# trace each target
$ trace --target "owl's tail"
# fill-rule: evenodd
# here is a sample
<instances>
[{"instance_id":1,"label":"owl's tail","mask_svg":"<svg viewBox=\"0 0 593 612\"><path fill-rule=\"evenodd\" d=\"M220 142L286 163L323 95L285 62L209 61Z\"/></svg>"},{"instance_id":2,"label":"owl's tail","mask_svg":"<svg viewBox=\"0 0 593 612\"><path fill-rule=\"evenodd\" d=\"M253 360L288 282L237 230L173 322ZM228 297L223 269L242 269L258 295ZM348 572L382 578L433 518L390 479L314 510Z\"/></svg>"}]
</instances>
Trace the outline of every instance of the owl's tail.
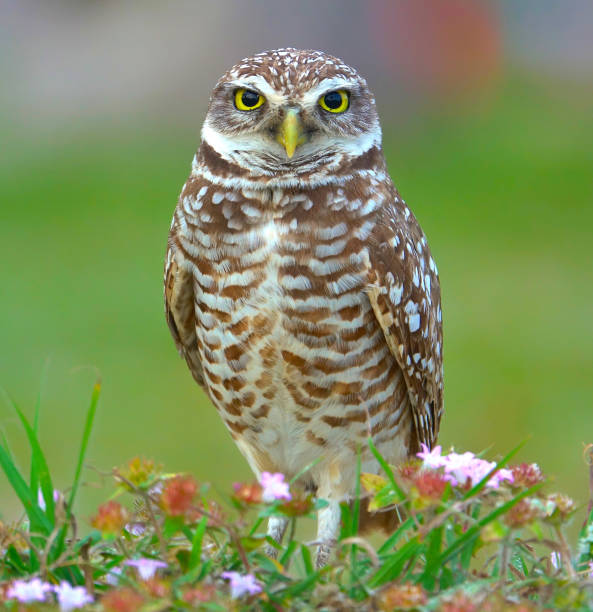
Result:
<instances>
[{"instance_id":1,"label":"owl's tail","mask_svg":"<svg viewBox=\"0 0 593 612\"><path fill-rule=\"evenodd\" d=\"M396 509L390 509L374 511L369 511L368 506L370 501L369 497L360 499L359 520L359 533L364 534L369 532L378 530L382 531L386 534L392 533L401 522L401 516ZM350 506L352 511L354 503L351 502Z\"/></svg>"}]
</instances>

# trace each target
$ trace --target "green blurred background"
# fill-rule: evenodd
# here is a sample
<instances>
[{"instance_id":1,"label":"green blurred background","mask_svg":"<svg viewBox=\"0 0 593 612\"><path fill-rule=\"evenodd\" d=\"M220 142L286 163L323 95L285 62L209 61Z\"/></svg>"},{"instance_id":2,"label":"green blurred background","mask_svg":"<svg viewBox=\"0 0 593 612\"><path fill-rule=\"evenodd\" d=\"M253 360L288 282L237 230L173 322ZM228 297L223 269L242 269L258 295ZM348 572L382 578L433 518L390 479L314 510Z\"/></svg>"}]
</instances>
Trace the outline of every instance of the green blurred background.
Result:
<instances>
[{"instance_id":1,"label":"green blurred background","mask_svg":"<svg viewBox=\"0 0 593 612\"><path fill-rule=\"evenodd\" d=\"M0 10L2 160L0 166L0 385L31 415L41 391L41 437L58 487L69 486L92 384L99 372L104 386L88 457L87 484L79 503L84 517L107 495L101 473L137 455L153 458L172 470L187 470L221 490L251 474L216 414L176 353L162 314L162 263L170 219L197 143L209 92L219 74L240 58L262 49L288 45L322 48L359 67L377 94L390 172L427 233L441 276L444 303L446 408L440 440L443 445L500 455L530 436L520 458L538 462L559 488L583 503L587 500L587 475L582 456L583 443L593 442L593 43L585 33L593 26L593 4L576 1L569 12L550 2L501 3L460 0L413 2L324 3L264 2L160 5L133 3L7 3ZM26 469L26 442L7 403L0 407L0 426ZM14 519L17 506L0 474L0 516Z\"/></svg>"}]
</instances>

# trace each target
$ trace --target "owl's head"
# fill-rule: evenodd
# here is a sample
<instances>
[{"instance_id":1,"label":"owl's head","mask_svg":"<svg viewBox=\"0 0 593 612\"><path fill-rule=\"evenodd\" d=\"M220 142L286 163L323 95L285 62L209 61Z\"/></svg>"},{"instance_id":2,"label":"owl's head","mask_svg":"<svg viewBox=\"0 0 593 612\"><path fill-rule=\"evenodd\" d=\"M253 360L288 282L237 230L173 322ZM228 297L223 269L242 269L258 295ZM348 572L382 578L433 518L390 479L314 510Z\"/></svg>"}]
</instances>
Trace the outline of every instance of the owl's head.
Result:
<instances>
[{"instance_id":1,"label":"owl's head","mask_svg":"<svg viewBox=\"0 0 593 612\"><path fill-rule=\"evenodd\" d=\"M281 49L262 53L243 60L221 77L213 91L202 131L202 140L225 160L247 170L253 176L297 177L320 170L331 171L349 160L358 158L374 147L380 147L381 132L374 98L365 81L356 71L338 59L321 52L290 49Z\"/></svg>"}]
</instances>

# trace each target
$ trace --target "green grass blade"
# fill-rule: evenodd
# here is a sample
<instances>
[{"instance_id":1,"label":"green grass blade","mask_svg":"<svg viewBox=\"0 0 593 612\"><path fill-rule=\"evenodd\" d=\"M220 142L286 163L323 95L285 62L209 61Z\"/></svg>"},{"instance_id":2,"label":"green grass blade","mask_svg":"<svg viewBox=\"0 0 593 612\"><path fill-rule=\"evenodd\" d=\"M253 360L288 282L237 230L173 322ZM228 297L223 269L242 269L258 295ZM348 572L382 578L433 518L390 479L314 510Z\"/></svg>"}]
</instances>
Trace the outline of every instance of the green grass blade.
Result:
<instances>
[{"instance_id":1,"label":"green grass blade","mask_svg":"<svg viewBox=\"0 0 593 612\"><path fill-rule=\"evenodd\" d=\"M444 526L442 525L431 530L427 536L427 541L426 564L420 580L425 588L431 592L434 588L437 574L439 570L438 559L440 557L443 539Z\"/></svg>"},{"instance_id":2,"label":"green grass blade","mask_svg":"<svg viewBox=\"0 0 593 612\"><path fill-rule=\"evenodd\" d=\"M322 460L318 458L308 464L298 472L295 476L290 479L289 484L294 484L299 478L310 470Z\"/></svg>"},{"instance_id":3,"label":"green grass blade","mask_svg":"<svg viewBox=\"0 0 593 612\"><path fill-rule=\"evenodd\" d=\"M400 498L400 502L406 498L406 495L396 481L393 473L390 467L375 446L373 441L370 436L368 439L368 444L370 449L388 478L392 486Z\"/></svg>"},{"instance_id":4,"label":"green grass blade","mask_svg":"<svg viewBox=\"0 0 593 612\"><path fill-rule=\"evenodd\" d=\"M414 526L414 521L412 517L408 517L402 524L398 526L396 530L382 545L378 550L378 554L381 555L385 554L392 548L393 548L406 531Z\"/></svg>"},{"instance_id":5,"label":"green grass blade","mask_svg":"<svg viewBox=\"0 0 593 612\"><path fill-rule=\"evenodd\" d=\"M5 433L3 429L0 429L0 431L1 445L5 448L6 452L12 463L16 465L16 460L15 462L14 456L11 450L7 439Z\"/></svg>"},{"instance_id":6,"label":"green grass blade","mask_svg":"<svg viewBox=\"0 0 593 612\"><path fill-rule=\"evenodd\" d=\"M192 570L197 567L201 559L202 544L208 520L204 515L197 526L192 539L192 547L188 564L189 569Z\"/></svg>"},{"instance_id":7,"label":"green grass blade","mask_svg":"<svg viewBox=\"0 0 593 612\"><path fill-rule=\"evenodd\" d=\"M496 519L500 515L505 513L512 507L522 499L530 495L542 487L544 483L538 483L532 487L523 491L507 502L494 510L471 527L450 546L441 556L437 562L442 566L460 551L466 543L474 538L484 526Z\"/></svg>"},{"instance_id":8,"label":"green grass blade","mask_svg":"<svg viewBox=\"0 0 593 612\"><path fill-rule=\"evenodd\" d=\"M101 383L97 380L93 388L90 405L88 410L80 449L73 483L68 504L68 513L71 513L79 486L82 469L93 424L101 389Z\"/></svg>"},{"instance_id":9,"label":"green grass blade","mask_svg":"<svg viewBox=\"0 0 593 612\"><path fill-rule=\"evenodd\" d=\"M52 525L47 517L38 506L36 497L33 496L29 487L16 467L4 447L0 445L0 466L3 470L9 482L22 504L31 524L31 531L38 531L46 535L50 534L53 528Z\"/></svg>"},{"instance_id":10,"label":"green grass blade","mask_svg":"<svg viewBox=\"0 0 593 612\"><path fill-rule=\"evenodd\" d=\"M283 596L288 597L297 597L306 591L312 588L317 581L320 577L322 569L311 573L303 580L292 585L281 592Z\"/></svg>"},{"instance_id":11,"label":"green grass blade","mask_svg":"<svg viewBox=\"0 0 593 612\"><path fill-rule=\"evenodd\" d=\"M425 545L419 542L418 535L407 542L387 559L383 566L379 568L369 581L368 587L375 588L386 582L397 578L406 563L414 559L425 550Z\"/></svg>"},{"instance_id":12,"label":"green grass blade","mask_svg":"<svg viewBox=\"0 0 593 612\"><path fill-rule=\"evenodd\" d=\"M41 486L42 493L46 506L45 512L53 527L55 523L55 506L53 496L53 486L48 466L34 430L25 416L15 402L11 400L12 406L20 420L27 435L32 452L31 463L31 472L35 474L35 488L31 482L29 487L36 504L38 505L38 486Z\"/></svg>"},{"instance_id":13,"label":"green grass blade","mask_svg":"<svg viewBox=\"0 0 593 612\"><path fill-rule=\"evenodd\" d=\"M39 419L42 395L47 379L47 375L49 363L49 359L46 359L43 368L41 376L41 380L36 402L33 422L32 427L34 433L37 438L39 429ZM37 463L31 460L30 475L30 486L32 491L36 496L39 486L39 478L37 470Z\"/></svg>"},{"instance_id":14,"label":"green grass blade","mask_svg":"<svg viewBox=\"0 0 593 612\"><path fill-rule=\"evenodd\" d=\"M309 549L305 544L301 544L301 555L306 574L309 575L314 572L314 567L313 565L311 553Z\"/></svg>"},{"instance_id":15,"label":"green grass blade","mask_svg":"<svg viewBox=\"0 0 593 612\"><path fill-rule=\"evenodd\" d=\"M291 540L286 549L282 555L279 560L282 566L286 566L292 557L298 545L297 540Z\"/></svg>"},{"instance_id":16,"label":"green grass blade","mask_svg":"<svg viewBox=\"0 0 593 612\"><path fill-rule=\"evenodd\" d=\"M28 568L27 567L14 545L11 544L6 550L6 556L2 561L13 568L19 573L26 573Z\"/></svg>"}]
</instances>

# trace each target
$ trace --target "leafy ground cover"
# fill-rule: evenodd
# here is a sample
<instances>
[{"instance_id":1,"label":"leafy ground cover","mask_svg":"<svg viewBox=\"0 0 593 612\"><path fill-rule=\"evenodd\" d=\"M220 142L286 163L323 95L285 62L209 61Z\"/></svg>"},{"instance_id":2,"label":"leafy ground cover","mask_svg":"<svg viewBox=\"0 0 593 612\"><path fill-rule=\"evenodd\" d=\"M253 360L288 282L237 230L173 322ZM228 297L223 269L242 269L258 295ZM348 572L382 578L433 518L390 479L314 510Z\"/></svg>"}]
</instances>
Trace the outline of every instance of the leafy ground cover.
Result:
<instances>
[{"instance_id":1,"label":"leafy ground cover","mask_svg":"<svg viewBox=\"0 0 593 612\"><path fill-rule=\"evenodd\" d=\"M30 423L18 406L12 405L25 431L32 452L27 482L5 438L0 445L0 466L23 506L24 515L16 524L0 524L0 600L10 609L89 609L117 611L185 609L224 610L441 610L445 612L483 610L590 610L593 606L593 495L575 547L566 540L565 529L577 509L570 497L549 492L537 464L512 464L517 448L496 463L472 454L423 449L417 459L397 468L386 464L371 442L367 442L382 466L382 475L360 474L358 500L342 507L342 529L333 559L325 568L314 567L314 543L297 539L297 523L312 517L325 502L305 494L279 474L264 474L260 483L236 483L223 504L213 500L209 484L198 483L190 474L169 474L151 460L135 458L112 472L114 491L89 520L74 513L100 390L99 384L94 387L70 490L56 491L38 436L39 409ZM377 547L357 533L361 497L368 496L371 510L397 510L401 518L398 528ZM280 546L265 536L265 520L272 515L290 519L289 534ZM266 552L275 547L276 558Z\"/></svg>"}]
</instances>

